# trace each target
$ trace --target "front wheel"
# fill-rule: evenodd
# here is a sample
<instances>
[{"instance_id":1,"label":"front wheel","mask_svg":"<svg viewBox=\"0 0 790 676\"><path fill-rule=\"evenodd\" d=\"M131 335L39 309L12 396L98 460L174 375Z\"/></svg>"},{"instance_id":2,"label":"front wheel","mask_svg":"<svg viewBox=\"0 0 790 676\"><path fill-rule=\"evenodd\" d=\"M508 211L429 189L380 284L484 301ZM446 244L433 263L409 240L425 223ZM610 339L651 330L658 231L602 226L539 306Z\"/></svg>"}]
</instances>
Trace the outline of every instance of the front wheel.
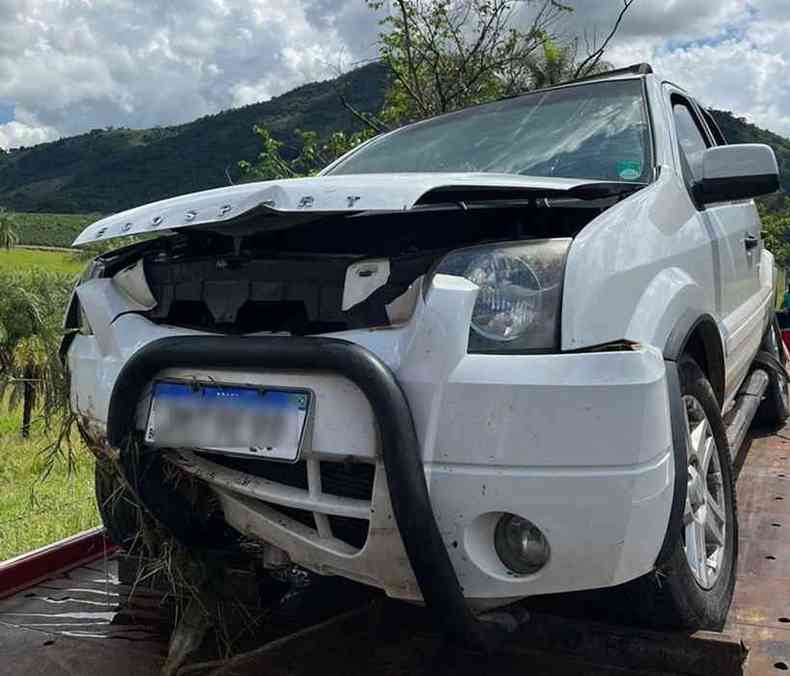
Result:
<instances>
[{"instance_id":1,"label":"front wheel","mask_svg":"<svg viewBox=\"0 0 790 676\"><path fill-rule=\"evenodd\" d=\"M673 548L667 562L641 582L647 594L645 609L650 614L652 623L675 628L694 629L719 629L723 626L731 603L735 581L738 537L737 513L727 438L718 403L709 382L699 367L692 359L685 357L678 363L687 427L687 450L686 467L676 467L677 472L686 472L687 480L682 526L674 536Z\"/></svg>"}]
</instances>

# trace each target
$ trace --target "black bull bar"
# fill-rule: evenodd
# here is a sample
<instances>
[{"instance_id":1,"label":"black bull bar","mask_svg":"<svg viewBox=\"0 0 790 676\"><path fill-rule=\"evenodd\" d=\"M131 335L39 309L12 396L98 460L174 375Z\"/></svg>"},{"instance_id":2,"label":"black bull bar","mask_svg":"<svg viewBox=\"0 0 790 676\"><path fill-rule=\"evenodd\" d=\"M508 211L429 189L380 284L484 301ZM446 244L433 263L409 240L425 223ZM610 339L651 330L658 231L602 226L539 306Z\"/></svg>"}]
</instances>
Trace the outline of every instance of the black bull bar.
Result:
<instances>
[{"instance_id":1,"label":"black bull bar","mask_svg":"<svg viewBox=\"0 0 790 676\"><path fill-rule=\"evenodd\" d=\"M361 346L340 339L270 336L258 337L208 336L178 336L158 339L142 347L124 365L113 388L108 415L108 442L121 450L131 441L135 432L135 411L145 389L159 372L170 367L199 367L326 371L341 374L356 384L371 404L381 436L382 454L394 514L405 549L426 605L434 617L436 624L448 637L479 650L490 650L500 642L502 630L497 626L477 619L468 606L435 519L427 487L418 439L408 402L391 369L375 355Z\"/></svg>"}]
</instances>

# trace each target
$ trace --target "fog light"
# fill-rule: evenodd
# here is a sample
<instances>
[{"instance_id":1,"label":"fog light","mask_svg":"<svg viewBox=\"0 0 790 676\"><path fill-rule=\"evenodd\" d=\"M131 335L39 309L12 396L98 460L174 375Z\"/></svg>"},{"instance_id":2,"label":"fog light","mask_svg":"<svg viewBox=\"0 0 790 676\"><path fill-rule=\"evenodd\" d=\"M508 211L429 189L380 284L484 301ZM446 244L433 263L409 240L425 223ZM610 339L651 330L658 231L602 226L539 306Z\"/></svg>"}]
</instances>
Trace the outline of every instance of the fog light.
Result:
<instances>
[{"instance_id":1,"label":"fog light","mask_svg":"<svg viewBox=\"0 0 790 676\"><path fill-rule=\"evenodd\" d=\"M545 565L549 558L550 551L548 542L542 532L531 522L518 516L510 514L505 514L499 520L495 529L494 542L497 554L506 567L516 573L525 575L535 573Z\"/></svg>"}]
</instances>

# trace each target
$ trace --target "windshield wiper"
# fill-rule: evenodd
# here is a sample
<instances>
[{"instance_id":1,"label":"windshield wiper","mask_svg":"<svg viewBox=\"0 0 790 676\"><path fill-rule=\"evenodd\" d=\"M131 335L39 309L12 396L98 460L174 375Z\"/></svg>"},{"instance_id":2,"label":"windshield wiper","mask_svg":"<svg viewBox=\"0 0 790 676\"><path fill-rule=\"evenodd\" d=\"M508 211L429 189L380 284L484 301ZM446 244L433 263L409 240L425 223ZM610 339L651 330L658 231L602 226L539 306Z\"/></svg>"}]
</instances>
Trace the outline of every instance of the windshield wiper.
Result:
<instances>
[{"instance_id":1,"label":"windshield wiper","mask_svg":"<svg viewBox=\"0 0 790 676\"><path fill-rule=\"evenodd\" d=\"M619 182L599 182L576 186L568 190L565 196L583 200L595 200L608 198L619 197L630 194L647 186L647 183Z\"/></svg>"}]
</instances>

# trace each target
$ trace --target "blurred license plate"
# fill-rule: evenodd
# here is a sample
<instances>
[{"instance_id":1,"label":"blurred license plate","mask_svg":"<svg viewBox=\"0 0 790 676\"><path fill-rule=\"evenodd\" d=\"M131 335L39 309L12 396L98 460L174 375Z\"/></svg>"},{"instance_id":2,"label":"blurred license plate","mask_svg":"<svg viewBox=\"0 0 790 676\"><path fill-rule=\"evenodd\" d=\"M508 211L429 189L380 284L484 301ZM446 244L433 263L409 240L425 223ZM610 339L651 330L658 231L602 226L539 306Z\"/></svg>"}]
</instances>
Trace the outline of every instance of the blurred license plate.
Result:
<instances>
[{"instance_id":1,"label":"blurred license plate","mask_svg":"<svg viewBox=\"0 0 790 676\"><path fill-rule=\"evenodd\" d=\"M160 381L154 383L145 441L154 447L177 447L196 448L217 452L289 461L295 461L299 455L310 405L310 393L306 391L283 390L196 383Z\"/></svg>"}]
</instances>

